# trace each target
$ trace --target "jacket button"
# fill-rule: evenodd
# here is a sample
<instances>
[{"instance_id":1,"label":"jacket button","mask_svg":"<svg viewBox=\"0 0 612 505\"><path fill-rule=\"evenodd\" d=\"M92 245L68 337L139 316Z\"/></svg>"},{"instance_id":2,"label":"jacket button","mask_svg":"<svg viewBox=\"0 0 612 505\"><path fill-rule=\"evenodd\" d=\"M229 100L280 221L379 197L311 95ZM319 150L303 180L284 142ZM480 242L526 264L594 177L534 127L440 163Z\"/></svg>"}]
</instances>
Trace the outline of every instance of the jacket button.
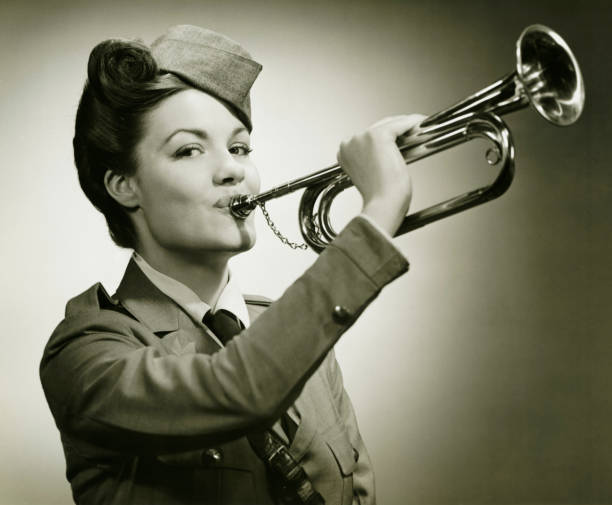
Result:
<instances>
[{"instance_id":1,"label":"jacket button","mask_svg":"<svg viewBox=\"0 0 612 505\"><path fill-rule=\"evenodd\" d=\"M341 324L345 324L349 322L352 316L350 312L344 307L340 305L338 305L333 308L332 317L335 322Z\"/></svg>"},{"instance_id":2,"label":"jacket button","mask_svg":"<svg viewBox=\"0 0 612 505\"><path fill-rule=\"evenodd\" d=\"M203 451L202 456L202 463L207 464L218 463L222 461L223 457L221 451L214 448L210 448Z\"/></svg>"}]
</instances>

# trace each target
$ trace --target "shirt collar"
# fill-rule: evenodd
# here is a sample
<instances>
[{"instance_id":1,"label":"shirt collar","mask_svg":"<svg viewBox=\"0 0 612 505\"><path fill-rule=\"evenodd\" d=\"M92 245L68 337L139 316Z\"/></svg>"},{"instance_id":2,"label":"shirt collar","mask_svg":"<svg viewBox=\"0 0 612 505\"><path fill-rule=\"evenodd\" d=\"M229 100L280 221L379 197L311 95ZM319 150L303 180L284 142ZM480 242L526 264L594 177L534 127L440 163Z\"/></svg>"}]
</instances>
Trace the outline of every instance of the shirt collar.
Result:
<instances>
[{"instance_id":1,"label":"shirt collar","mask_svg":"<svg viewBox=\"0 0 612 505\"><path fill-rule=\"evenodd\" d=\"M199 297L194 291L184 284L155 269L138 253L134 252L133 258L135 262L151 282L162 292L178 304L195 322L201 322L205 314L210 310L214 313L221 309L229 311L239 318L245 328L250 325L248 310L239 285L231 273L228 280L219 297L215 306L211 307L203 301Z\"/></svg>"}]
</instances>

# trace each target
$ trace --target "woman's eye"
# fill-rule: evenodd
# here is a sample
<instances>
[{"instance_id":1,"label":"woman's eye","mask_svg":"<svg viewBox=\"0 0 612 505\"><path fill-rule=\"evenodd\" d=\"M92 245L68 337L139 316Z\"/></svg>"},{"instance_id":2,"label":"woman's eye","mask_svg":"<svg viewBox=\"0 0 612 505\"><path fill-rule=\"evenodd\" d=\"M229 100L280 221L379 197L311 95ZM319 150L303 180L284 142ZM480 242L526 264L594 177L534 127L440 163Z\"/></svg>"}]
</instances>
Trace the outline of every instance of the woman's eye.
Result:
<instances>
[{"instance_id":1,"label":"woman's eye","mask_svg":"<svg viewBox=\"0 0 612 505\"><path fill-rule=\"evenodd\" d=\"M197 145L189 145L180 148L175 154L175 158L189 158L197 156L203 153L203 149Z\"/></svg>"},{"instance_id":2,"label":"woman's eye","mask_svg":"<svg viewBox=\"0 0 612 505\"><path fill-rule=\"evenodd\" d=\"M234 144L236 145L233 145L229 148L229 152L232 154L242 156L246 156L252 152L252 150L248 145L244 144Z\"/></svg>"}]
</instances>

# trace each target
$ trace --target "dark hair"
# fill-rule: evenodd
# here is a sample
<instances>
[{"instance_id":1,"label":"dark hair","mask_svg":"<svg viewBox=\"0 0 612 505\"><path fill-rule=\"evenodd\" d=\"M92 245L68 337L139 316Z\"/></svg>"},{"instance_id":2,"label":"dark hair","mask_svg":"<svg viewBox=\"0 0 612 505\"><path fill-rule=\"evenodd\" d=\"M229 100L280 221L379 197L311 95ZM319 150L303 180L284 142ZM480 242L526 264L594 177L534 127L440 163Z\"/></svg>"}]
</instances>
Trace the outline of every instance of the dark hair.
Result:
<instances>
[{"instance_id":1,"label":"dark hair","mask_svg":"<svg viewBox=\"0 0 612 505\"><path fill-rule=\"evenodd\" d=\"M91 52L88 64L88 75L76 114L75 135L73 140L74 156L81 187L91 202L105 216L111 237L116 244L122 247L136 247L135 230L128 214L130 210L121 205L108 194L104 182L105 173L109 170L119 174L130 175L136 171L135 147L143 135L145 114L153 109L165 98L191 86L172 74L160 73L148 47L139 42L113 39L99 43Z\"/></svg>"}]
</instances>

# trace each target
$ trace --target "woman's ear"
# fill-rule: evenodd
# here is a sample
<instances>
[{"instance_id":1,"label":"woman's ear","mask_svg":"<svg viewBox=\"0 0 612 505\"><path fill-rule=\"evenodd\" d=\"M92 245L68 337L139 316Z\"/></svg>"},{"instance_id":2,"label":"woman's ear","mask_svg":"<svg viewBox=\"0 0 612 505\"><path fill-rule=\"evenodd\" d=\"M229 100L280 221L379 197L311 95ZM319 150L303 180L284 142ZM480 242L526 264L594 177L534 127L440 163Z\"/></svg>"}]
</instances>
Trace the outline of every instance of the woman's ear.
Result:
<instances>
[{"instance_id":1,"label":"woman's ear","mask_svg":"<svg viewBox=\"0 0 612 505\"><path fill-rule=\"evenodd\" d=\"M104 183L107 190L111 197L121 205L131 209L135 209L139 207L139 201L136 189L136 184L133 178L129 176L120 174L111 170L107 170L104 177Z\"/></svg>"}]
</instances>

